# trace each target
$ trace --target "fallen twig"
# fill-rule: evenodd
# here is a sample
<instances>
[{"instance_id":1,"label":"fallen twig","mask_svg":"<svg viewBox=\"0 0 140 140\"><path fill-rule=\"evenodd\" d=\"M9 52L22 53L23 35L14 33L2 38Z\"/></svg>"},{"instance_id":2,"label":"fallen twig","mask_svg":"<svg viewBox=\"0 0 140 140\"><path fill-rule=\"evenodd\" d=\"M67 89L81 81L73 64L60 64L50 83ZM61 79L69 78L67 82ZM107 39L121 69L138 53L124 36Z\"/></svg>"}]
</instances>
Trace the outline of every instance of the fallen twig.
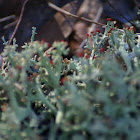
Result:
<instances>
[{"instance_id":1,"label":"fallen twig","mask_svg":"<svg viewBox=\"0 0 140 140\"><path fill-rule=\"evenodd\" d=\"M48 51L47 49L43 55L44 56L46 56L48 52L52 51L55 47L52 47L48 49Z\"/></svg>"},{"instance_id":2,"label":"fallen twig","mask_svg":"<svg viewBox=\"0 0 140 140\"><path fill-rule=\"evenodd\" d=\"M22 19L23 14L26 3L30 0L26 0L23 4L21 11L20 16L17 23L15 28L11 36L9 42L8 40L8 45L10 45L14 37L17 30Z\"/></svg>"},{"instance_id":3,"label":"fallen twig","mask_svg":"<svg viewBox=\"0 0 140 140\"><path fill-rule=\"evenodd\" d=\"M128 22L132 24L134 27L133 23L120 13L120 11L119 11L107 0L106 1L111 8L112 6L112 8L119 16L123 18Z\"/></svg>"},{"instance_id":4,"label":"fallen twig","mask_svg":"<svg viewBox=\"0 0 140 140\"><path fill-rule=\"evenodd\" d=\"M140 7L140 3L138 2L136 1L138 0L134 0L134 2L138 7L139 9Z\"/></svg>"},{"instance_id":5,"label":"fallen twig","mask_svg":"<svg viewBox=\"0 0 140 140\"><path fill-rule=\"evenodd\" d=\"M13 22L4 26L3 29L7 29L17 24L18 20L17 20Z\"/></svg>"},{"instance_id":6,"label":"fallen twig","mask_svg":"<svg viewBox=\"0 0 140 140\"><path fill-rule=\"evenodd\" d=\"M86 21L92 23L102 26L104 26L104 24L96 22L92 20L82 17L80 17L69 12L64 10L61 8L60 8L52 3L50 2L48 2L49 7L50 7L61 13L66 15L69 16L76 18L80 20Z\"/></svg>"},{"instance_id":7,"label":"fallen twig","mask_svg":"<svg viewBox=\"0 0 140 140\"><path fill-rule=\"evenodd\" d=\"M98 21L100 18L102 14L103 10L103 9L104 8L100 7L97 13L96 17L94 21L97 22L98 22ZM90 31L94 31L96 26L96 24L93 24L90 29L88 33L89 34L92 32ZM83 48L86 42L86 39L84 39L79 48Z\"/></svg>"},{"instance_id":8,"label":"fallen twig","mask_svg":"<svg viewBox=\"0 0 140 140\"><path fill-rule=\"evenodd\" d=\"M12 16L8 16L0 19L0 22L3 22L8 20L16 18L15 17L15 15L10 15Z\"/></svg>"}]
</instances>

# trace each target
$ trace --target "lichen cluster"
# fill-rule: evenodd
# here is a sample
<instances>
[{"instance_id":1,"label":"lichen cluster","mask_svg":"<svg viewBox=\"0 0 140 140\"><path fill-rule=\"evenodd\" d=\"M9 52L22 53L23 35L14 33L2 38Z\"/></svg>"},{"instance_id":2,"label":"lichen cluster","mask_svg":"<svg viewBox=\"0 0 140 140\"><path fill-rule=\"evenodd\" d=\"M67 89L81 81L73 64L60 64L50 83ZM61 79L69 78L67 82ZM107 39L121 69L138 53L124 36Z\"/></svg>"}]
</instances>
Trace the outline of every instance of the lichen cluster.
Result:
<instances>
[{"instance_id":1,"label":"lichen cluster","mask_svg":"<svg viewBox=\"0 0 140 140\"><path fill-rule=\"evenodd\" d=\"M34 27L31 42L23 46L23 51L19 53L16 50L16 42L10 46L6 46L2 54L3 60L1 69L0 82L0 139L4 140L8 139L13 140L30 140L34 139L39 140L89 140L96 140L100 139L111 140L119 139L128 140L136 140L140 139L139 129L140 131L140 60L140 34L135 32L133 27L126 26L122 29L118 29L115 22L110 19L109 18L103 34L98 30L94 33L87 35L87 41L85 48L84 54L80 54L81 57L74 57L70 59L63 59L63 55L68 53L68 50L65 46L65 42L54 42L50 49L49 46L46 42L33 41L35 33ZM92 40L92 46L88 42L90 36Z\"/></svg>"}]
</instances>

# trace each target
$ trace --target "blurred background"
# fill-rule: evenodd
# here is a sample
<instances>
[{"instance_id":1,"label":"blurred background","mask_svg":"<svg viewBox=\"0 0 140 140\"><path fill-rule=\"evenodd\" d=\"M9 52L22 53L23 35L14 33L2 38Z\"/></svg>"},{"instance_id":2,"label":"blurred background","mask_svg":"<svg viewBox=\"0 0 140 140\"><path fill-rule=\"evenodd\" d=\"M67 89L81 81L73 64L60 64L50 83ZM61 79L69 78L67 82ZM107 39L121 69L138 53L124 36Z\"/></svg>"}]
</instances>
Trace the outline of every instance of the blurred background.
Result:
<instances>
[{"instance_id":1,"label":"blurred background","mask_svg":"<svg viewBox=\"0 0 140 140\"><path fill-rule=\"evenodd\" d=\"M37 27L37 34L35 40L43 41L47 41L51 44L55 41L59 41L64 40L68 42L68 47L72 50L70 55L74 55L78 52L82 50L82 48L85 39L85 35L91 31L95 31L99 28L102 33L103 31L102 26L93 24L89 22L84 21L71 17L67 16L64 14L58 12L47 5L49 1L69 12L76 15L90 19L103 24L106 24L106 18L110 17L118 22L118 27L122 28L124 24L133 25L135 26L135 22L139 19L137 12L140 7L140 0L62 0L30 0L25 4L23 15L19 26L14 37L16 38L18 46L18 51L21 51L21 46L26 42L30 41L32 31L32 27ZM14 30L19 18L23 4L26 0L0 0L0 39L3 35L8 42ZM0 41L0 52L2 52L4 48L2 38Z\"/></svg>"}]
</instances>

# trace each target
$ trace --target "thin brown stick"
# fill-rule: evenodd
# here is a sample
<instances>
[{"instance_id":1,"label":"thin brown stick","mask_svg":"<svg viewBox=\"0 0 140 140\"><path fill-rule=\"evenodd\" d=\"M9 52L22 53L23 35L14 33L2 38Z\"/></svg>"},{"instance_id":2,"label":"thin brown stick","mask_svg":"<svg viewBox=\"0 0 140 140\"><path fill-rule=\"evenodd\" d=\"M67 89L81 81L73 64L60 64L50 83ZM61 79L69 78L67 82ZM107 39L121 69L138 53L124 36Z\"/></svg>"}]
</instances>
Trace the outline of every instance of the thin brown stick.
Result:
<instances>
[{"instance_id":1,"label":"thin brown stick","mask_svg":"<svg viewBox=\"0 0 140 140\"><path fill-rule=\"evenodd\" d=\"M8 20L16 18L15 17L15 15L10 15L12 16L8 16L0 19L0 22L3 22Z\"/></svg>"},{"instance_id":2,"label":"thin brown stick","mask_svg":"<svg viewBox=\"0 0 140 140\"><path fill-rule=\"evenodd\" d=\"M43 55L45 57L46 56L48 52L52 51L55 47L52 47L48 49L48 51L47 49Z\"/></svg>"},{"instance_id":3,"label":"thin brown stick","mask_svg":"<svg viewBox=\"0 0 140 140\"><path fill-rule=\"evenodd\" d=\"M100 7L95 18L95 22L99 22L98 21L100 18L102 14L103 10L103 9L104 8ZM96 24L92 24L92 25L88 33L89 34L92 32L90 31L94 31L96 26ZM86 42L86 39L84 39L81 44L79 48L83 48Z\"/></svg>"},{"instance_id":4,"label":"thin brown stick","mask_svg":"<svg viewBox=\"0 0 140 140\"><path fill-rule=\"evenodd\" d=\"M11 36L9 42L8 40L8 45L10 45L14 37L17 30L22 19L23 14L26 3L30 0L26 0L23 4L21 11L20 16L17 23L12 35Z\"/></svg>"},{"instance_id":5,"label":"thin brown stick","mask_svg":"<svg viewBox=\"0 0 140 140\"><path fill-rule=\"evenodd\" d=\"M133 23L120 13L121 12L114 7L108 0L107 0L106 1L110 7L112 7L113 10L121 17L125 19L125 20L133 25Z\"/></svg>"},{"instance_id":6,"label":"thin brown stick","mask_svg":"<svg viewBox=\"0 0 140 140\"><path fill-rule=\"evenodd\" d=\"M71 13L69 13L69 12L64 10L61 8L60 8L52 3L50 2L48 2L48 6L54 9L59 12L68 16L70 16L76 18L80 20L86 21L92 23L102 26L104 26L104 24L96 22L92 20L82 17L80 17Z\"/></svg>"},{"instance_id":7,"label":"thin brown stick","mask_svg":"<svg viewBox=\"0 0 140 140\"><path fill-rule=\"evenodd\" d=\"M138 0L134 0L134 2L138 7L139 8L140 8L140 4L136 1Z\"/></svg>"},{"instance_id":8,"label":"thin brown stick","mask_svg":"<svg viewBox=\"0 0 140 140\"><path fill-rule=\"evenodd\" d=\"M4 26L3 29L7 29L11 27L16 25L18 21L19 20L17 20L13 22Z\"/></svg>"}]
</instances>

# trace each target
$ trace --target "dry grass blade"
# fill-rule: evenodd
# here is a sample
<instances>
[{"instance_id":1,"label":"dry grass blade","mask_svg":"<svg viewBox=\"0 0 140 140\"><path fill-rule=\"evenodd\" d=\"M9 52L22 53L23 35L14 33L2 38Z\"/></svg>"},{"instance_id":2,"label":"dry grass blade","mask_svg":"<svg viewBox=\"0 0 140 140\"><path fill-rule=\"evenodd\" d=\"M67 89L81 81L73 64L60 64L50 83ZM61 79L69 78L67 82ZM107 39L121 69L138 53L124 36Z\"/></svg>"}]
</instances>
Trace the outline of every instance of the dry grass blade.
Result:
<instances>
[{"instance_id":1,"label":"dry grass blade","mask_svg":"<svg viewBox=\"0 0 140 140\"><path fill-rule=\"evenodd\" d=\"M138 0L134 0L134 2L138 7L139 9L140 7L140 3L138 2L136 1Z\"/></svg>"},{"instance_id":2,"label":"dry grass blade","mask_svg":"<svg viewBox=\"0 0 140 140\"><path fill-rule=\"evenodd\" d=\"M17 20L13 22L4 26L3 29L7 29L11 27L16 25L18 21L19 20Z\"/></svg>"},{"instance_id":3,"label":"dry grass blade","mask_svg":"<svg viewBox=\"0 0 140 140\"><path fill-rule=\"evenodd\" d=\"M8 16L0 19L0 22L3 22L8 20L16 18L15 17L15 15L10 15L12 16Z\"/></svg>"},{"instance_id":4,"label":"dry grass blade","mask_svg":"<svg viewBox=\"0 0 140 140\"><path fill-rule=\"evenodd\" d=\"M112 7L113 10L121 17L125 19L125 20L133 25L133 23L120 13L119 9L118 11L108 0L106 1L110 7Z\"/></svg>"},{"instance_id":5,"label":"dry grass blade","mask_svg":"<svg viewBox=\"0 0 140 140\"><path fill-rule=\"evenodd\" d=\"M97 22L98 22L98 21L100 18L102 14L103 10L103 9L104 8L100 7L97 13L96 17L94 21ZM93 24L90 29L88 33L89 35L90 33L90 32L95 30L96 24ZM85 41L84 39L79 48L83 48L86 42L86 38Z\"/></svg>"},{"instance_id":6,"label":"dry grass blade","mask_svg":"<svg viewBox=\"0 0 140 140\"><path fill-rule=\"evenodd\" d=\"M14 30L13 34L12 34L8 43L8 45L10 45L14 37L17 30L22 19L23 14L26 3L30 0L26 0L23 4L20 15L19 19Z\"/></svg>"}]
</instances>

